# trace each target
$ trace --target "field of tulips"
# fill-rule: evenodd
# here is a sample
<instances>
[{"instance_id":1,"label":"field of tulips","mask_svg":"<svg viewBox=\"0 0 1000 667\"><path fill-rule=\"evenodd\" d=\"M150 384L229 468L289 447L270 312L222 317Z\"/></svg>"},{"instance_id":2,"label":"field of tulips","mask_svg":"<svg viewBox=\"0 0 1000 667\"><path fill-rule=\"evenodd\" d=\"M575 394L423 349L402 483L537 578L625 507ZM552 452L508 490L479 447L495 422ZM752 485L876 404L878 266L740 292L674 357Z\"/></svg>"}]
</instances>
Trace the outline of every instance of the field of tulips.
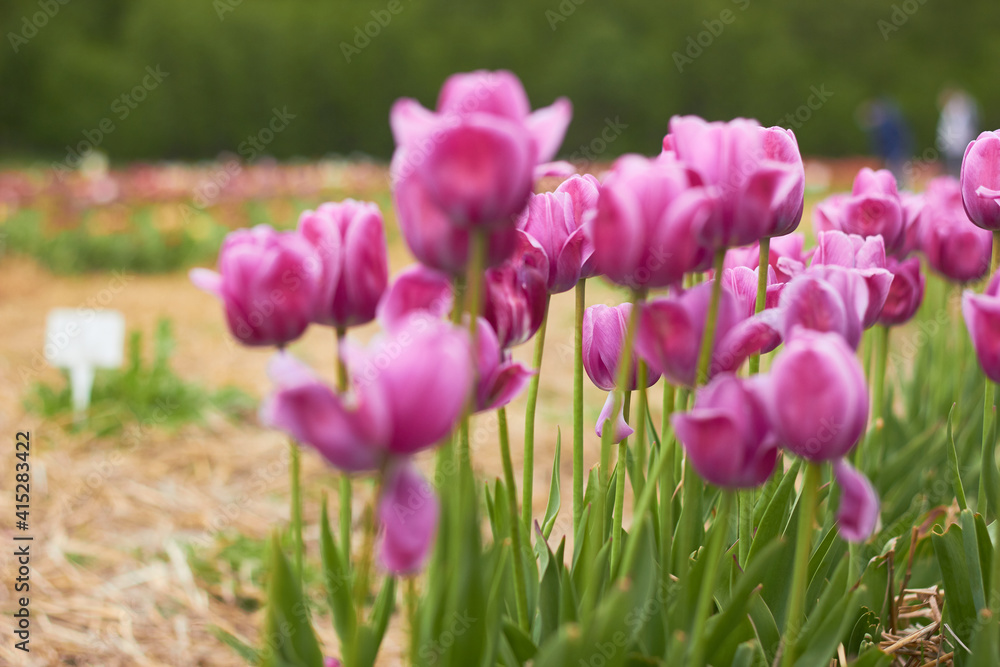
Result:
<instances>
[{"instance_id":1,"label":"field of tulips","mask_svg":"<svg viewBox=\"0 0 1000 667\"><path fill-rule=\"evenodd\" d=\"M434 111L402 98L392 108L391 201L379 201L379 176L330 186L320 167L302 168L303 188L276 185L267 223L230 231L240 219L223 221L216 269L191 269L189 291L175 296L181 372L197 377L219 368L264 392L256 425L217 426L213 436L239 438L240 465L284 445L283 487L265 486L273 506L254 516L260 571L249 575L234 555L246 513L217 530L228 546L165 547L169 566L195 572L179 578L186 596L234 610L194 634L226 651L182 663L120 649L143 664L258 664L270 666L431 665L845 667L1000 664L1000 471L997 466L995 384L1000 378L1000 242L1000 134L985 133L968 147L960 179L936 177L919 193L900 191L890 171L862 168L849 191L807 204L805 167L793 132L742 119L719 123L678 115L652 157L625 155L596 175L554 161L573 112L567 99L532 112L520 82L509 72L473 72L448 78ZM0 181L9 220L64 201L28 176ZM194 216L217 210L219 192L197 204L204 173L172 194L135 187L145 201L179 200ZM219 482L218 459L190 462L204 484ZM260 500L250 484L228 490L244 508ZM199 443L202 436L182 433L158 440ZM231 558L231 579L210 563ZM194 345L213 338L223 357ZM332 191L351 197L314 205ZM252 606L234 590L257 591Z\"/></svg>"}]
</instances>

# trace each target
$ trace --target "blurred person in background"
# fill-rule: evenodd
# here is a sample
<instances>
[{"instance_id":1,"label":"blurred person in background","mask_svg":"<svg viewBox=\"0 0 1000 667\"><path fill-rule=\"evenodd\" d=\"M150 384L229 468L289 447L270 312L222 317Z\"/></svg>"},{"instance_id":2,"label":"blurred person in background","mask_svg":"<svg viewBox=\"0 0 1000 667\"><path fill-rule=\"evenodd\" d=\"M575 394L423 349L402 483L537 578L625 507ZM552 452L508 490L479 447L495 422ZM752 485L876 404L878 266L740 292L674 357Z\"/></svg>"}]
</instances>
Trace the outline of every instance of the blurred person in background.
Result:
<instances>
[{"instance_id":1,"label":"blurred person in background","mask_svg":"<svg viewBox=\"0 0 1000 667\"><path fill-rule=\"evenodd\" d=\"M959 178L964 153L968 144L977 137L979 122L979 110L975 99L964 90L954 87L946 87L938 98L939 106L941 110L937 128L937 144L944 157L947 174Z\"/></svg>"},{"instance_id":2,"label":"blurred person in background","mask_svg":"<svg viewBox=\"0 0 1000 667\"><path fill-rule=\"evenodd\" d=\"M909 127L899 106L889 97L883 96L876 99L864 102L857 110L857 122L868 134L873 151L893 174L902 188L905 184L904 166L912 154L912 141Z\"/></svg>"}]
</instances>

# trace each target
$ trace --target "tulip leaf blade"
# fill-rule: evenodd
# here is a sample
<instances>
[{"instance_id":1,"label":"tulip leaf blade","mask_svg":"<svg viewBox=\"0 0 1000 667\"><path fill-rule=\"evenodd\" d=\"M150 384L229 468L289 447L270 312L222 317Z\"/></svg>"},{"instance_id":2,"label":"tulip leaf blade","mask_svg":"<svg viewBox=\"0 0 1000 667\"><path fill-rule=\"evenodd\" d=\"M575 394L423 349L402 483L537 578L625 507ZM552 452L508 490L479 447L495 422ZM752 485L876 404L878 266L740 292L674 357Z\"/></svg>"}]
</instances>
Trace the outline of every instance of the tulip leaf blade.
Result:
<instances>
[{"instance_id":1,"label":"tulip leaf blade","mask_svg":"<svg viewBox=\"0 0 1000 667\"><path fill-rule=\"evenodd\" d=\"M266 667L322 667L323 656L309 619L308 608L305 602L299 578L293 574L292 569L282 550L279 537L275 533L272 537L267 610L262 635L267 639L261 662Z\"/></svg>"},{"instance_id":2,"label":"tulip leaf blade","mask_svg":"<svg viewBox=\"0 0 1000 667\"><path fill-rule=\"evenodd\" d=\"M547 540L555 524L561 505L560 481L561 475L560 465L561 461L561 429L557 431L557 442L552 471L550 485L549 497L542 524L542 533Z\"/></svg>"},{"instance_id":3,"label":"tulip leaf blade","mask_svg":"<svg viewBox=\"0 0 1000 667\"><path fill-rule=\"evenodd\" d=\"M325 498L321 506L320 529L320 548L324 571L328 604L333 618L335 630L343 643L352 642L355 632L356 620L355 609L351 596L350 574L335 541L330 527L327 504Z\"/></svg>"}]
</instances>

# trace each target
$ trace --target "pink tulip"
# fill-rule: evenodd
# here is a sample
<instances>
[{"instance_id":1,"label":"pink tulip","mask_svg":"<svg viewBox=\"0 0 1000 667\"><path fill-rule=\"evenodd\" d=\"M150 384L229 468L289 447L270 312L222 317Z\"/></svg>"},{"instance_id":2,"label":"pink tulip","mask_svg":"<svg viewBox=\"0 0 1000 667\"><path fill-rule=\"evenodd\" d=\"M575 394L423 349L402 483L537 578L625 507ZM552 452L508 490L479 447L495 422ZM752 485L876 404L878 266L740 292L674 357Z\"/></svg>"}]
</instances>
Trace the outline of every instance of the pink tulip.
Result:
<instances>
[{"instance_id":1,"label":"pink tulip","mask_svg":"<svg viewBox=\"0 0 1000 667\"><path fill-rule=\"evenodd\" d=\"M639 289L670 286L679 283L686 272L708 268L710 257L705 247L694 241L711 211L711 203L706 189L692 186L690 177L683 165L669 156L652 159L627 154L617 160L601 188L596 214L590 222L590 235L593 240L595 270L615 283Z\"/></svg>"},{"instance_id":2,"label":"pink tulip","mask_svg":"<svg viewBox=\"0 0 1000 667\"><path fill-rule=\"evenodd\" d=\"M977 294L969 290L964 291L962 298L962 311L966 325L980 364L986 376L995 382L1000 382L1000 274L997 274L990 282L983 294Z\"/></svg>"},{"instance_id":3,"label":"pink tulip","mask_svg":"<svg viewBox=\"0 0 1000 667\"><path fill-rule=\"evenodd\" d=\"M915 252L921 249L921 239L923 231L923 215L926 203L924 195L902 190L899 194L903 212L904 228L902 244L893 256L900 260L906 259ZM955 179L947 178L953 181Z\"/></svg>"},{"instance_id":4,"label":"pink tulip","mask_svg":"<svg viewBox=\"0 0 1000 667\"><path fill-rule=\"evenodd\" d=\"M400 272L393 281L383 296L377 308L378 320L385 330L394 330L407 321L414 312L424 312L434 319L443 319L451 313L454 303L453 285L447 276L420 264L415 264Z\"/></svg>"},{"instance_id":5,"label":"pink tulip","mask_svg":"<svg viewBox=\"0 0 1000 667\"><path fill-rule=\"evenodd\" d=\"M323 667L342 667L341 661L335 658L331 657L324 657L324 663Z\"/></svg>"},{"instance_id":6,"label":"pink tulip","mask_svg":"<svg viewBox=\"0 0 1000 667\"><path fill-rule=\"evenodd\" d=\"M961 187L963 203L969 217L977 226L990 231L1000 230L1000 133L987 131L982 133L967 147L961 169Z\"/></svg>"},{"instance_id":7,"label":"pink tulip","mask_svg":"<svg viewBox=\"0 0 1000 667\"><path fill-rule=\"evenodd\" d=\"M904 216L903 207L893 175L887 170L874 171L865 167L857 174L851 194L834 195L816 205L814 224L818 232L833 230L868 237L879 235L883 236L885 252L892 254L898 251L905 241Z\"/></svg>"},{"instance_id":8,"label":"pink tulip","mask_svg":"<svg viewBox=\"0 0 1000 667\"><path fill-rule=\"evenodd\" d=\"M344 327L367 323L375 317L376 306L387 285L387 252L382 215L375 203L348 200L337 203L324 203L315 211L306 211L300 216L298 230L316 249L321 259L323 273L314 322Z\"/></svg>"},{"instance_id":9,"label":"pink tulip","mask_svg":"<svg viewBox=\"0 0 1000 667\"><path fill-rule=\"evenodd\" d=\"M963 205L961 186L955 178L941 177L931 181L924 195L925 205L922 216L920 245L931 267L950 280L960 283L976 281L985 275L990 266L992 246L992 235L989 231L979 228L970 221Z\"/></svg>"},{"instance_id":10,"label":"pink tulip","mask_svg":"<svg viewBox=\"0 0 1000 667\"><path fill-rule=\"evenodd\" d=\"M863 278L868 292L867 306L862 321L863 328L868 328L874 325L878 318L889 291L892 280L892 274L886 270L887 262L882 236L862 237L833 230L820 232L818 246L813 257L812 266L838 266L852 269Z\"/></svg>"},{"instance_id":11,"label":"pink tulip","mask_svg":"<svg viewBox=\"0 0 1000 667\"><path fill-rule=\"evenodd\" d=\"M453 276L465 277L470 256L470 229L454 226L443 212L431 202L426 191L414 177L396 181L393 188L393 197L402 235L414 256L425 265ZM512 226L487 231L487 267L498 266L511 256L517 244L516 231Z\"/></svg>"},{"instance_id":12,"label":"pink tulip","mask_svg":"<svg viewBox=\"0 0 1000 667\"><path fill-rule=\"evenodd\" d=\"M663 375L672 384L691 387L695 385L701 344L710 301L711 281L699 285L675 297L662 297L644 304L636 336L636 348L640 356L648 363L651 370ZM769 313L749 318L745 317L745 308L724 284L718 312L709 376L738 369L750 355L766 347L776 345L776 333L770 324Z\"/></svg>"},{"instance_id":13,"label":"pink tulip","mask_svg":"<svg viewBox=\"0 0 1000 667\"><path fill-rule=\"evenodd\" d=\"M197 287L218 297L223 303L230 332L240 342L249 346L282 346L298 338L306 329L312 317L321 282L320 260L314 248L295 232L277 232L264 225L248 230L238 230L227 235L219 254L219 273L203 269L192 269L190 279Z\"/></svg>"},{"instance_id":14,"label":"pink tulip","mask_svg":"<svg viewBox=\"0 0 1000 667\"><path fill-rule=\"evenodd\" d=\"M885 326L895 326L907 322L915 315L923 300L925 289L925 278L922 272L919 258L913 257L900 263L895 257L888 260L888 269L893 275L889 292L877 322Z\"/></svg>"},{"instance_id":15,"label":"pink tulip","mask_svg":"<svg viewBox=\"0 0 1000 667\"><path fill-rule=\"evenodd\" d=\"M385 486L379 501L378 513L382 529L382 538L380 550L380 560L383 567L393 575L409 575L420 571L430 552L436 532L439 516L439 506L435 491L410 462L405 462L386 472Z\"/></svg>"},{"instance_id":16,"label":"pink tulip","mask_svg":"<svg viewBox=\"0 0 1000 667\"><path fill-rule=\"evenodd\" d=\"M748 488L763 484L775 469L778 449L769 425L766 411L750 382L727 373L719 375L704 387L698 390L694 407L688 412L675 414L671 419L678 438L691 458L691 463L702 478L715 485L730 488Z\"/></svg>"},{"instance_id":17,"label":"pink tulip","mask_svg":"<svg viewBox=\"0 0 1000 667\"><path fill-rule=\"evenodd\" d=\"M398 148L393 160L393 179L397 184L412 179L431 205L458 227L501 227L514 225L512 219L524 206L533 186L533 172L538 164L550 160L560 145L571 115L570 103L562 98L550 107L531 113L527 97L519 80L509 72L475 72L451 76L442 87L436 112L429 111L410 98L398 100L393 107L390 120Z\"/></svg>"},{"instance_id":18,"label":"pink tulip","mask_svg":"<svg viewBox=\"0 0 1000 667\"><path fill-rule=\"evenodd\" d=\"M518 222L518 227L536 239L545 252L549 262L548 291L552 294L563 292L572 288L584 274L584 267L589 264L593 253L593 246L586 234L583 224L595 210L599 191L599 183L592 175L572 177L560 185L555 192L532 195Z\"/></svg>"},{"instance_id":19,"label":"pink tulip","mask_svg":"<svg viewBox=\"0 0 1000 667\"><path fill-rule=\"evenodd\" d=\"M584 368L594 385L609 393L597 423L596 433L602 435L604 422L612 418L615 422L615 442L619 442L633 432L624 419L622 404L617 415L611 415L614 408L614 390L617 384L619 364L621 359L627 328L633 306L630 302L613 307L600 304L587 308L584 313L582 351ZM638 374L638 360L634 353L630 361L631 371L625 390L633 391L637 388ZM647 386L652 386L659 379L659 373L650 369L647 378Z\"/></svg>"},{"instance_id":20,"label":"pink tulip","mask_svg":"<svg viewBox=\"0 0 1000 667\"><path fill-rule=\"evenodd\" d=\"M512 360L509 353L502 349L490 324L481 317L477 327L477 367L476 412L493 410L505 406L526 387L534 372L523 365Z\"/></svg>"},{"instance_id":21,"label":"pink tulip","mask_svg":"<svg viewBox=\"0 0 1000 667\"><path fill-rule=\"evenodd\" d=\"M547 284L549 273L548 258L539 243L527 233L516 229L516 249L510 260L486 271L484 283L483 315L495 332L502 347L506 349L525 342L537 332L545 315L548 297Z\"/></svg>"},{"instance_id":22,"label":"pink tulip","mask_svg":"<svg viewBox=\"0 0 1000 667\"><path fill-rule=\"evenodd\" d=\"M784 236L772 238L769 243L769 264L774 276L774 282L779 284L786 283L803 270L815 251L804 252L804 235L797 233L791 233ZM751 245L731 249L727 251L724 268L734 268L742 266L755 270L759 264L759 242Z\"/></svg>"},{"instance_id":23,"label":"pink tulip","mask_svg":"<svg viewBox=\"0 0 1000 667\"><path fill-rule=\"evenodd\" d=\"M869 303L869 292L863 277L858 272L837 266L813 268L796 277L785 286L779 299L780 324L785 339L797 327L820 332L830 332L838 334L851 346L855 348L859 345L864 328L864 319Z\"/></svg>"},{"instance_id":24,"label":"pink tulip","mask_svg":"<svg viewBox=\"0 0 1000 667\"><path fill-rule=\"evenodd\" d=\"M314 447L337 467L347 470L369 469L389 455L408 455L432 446L449 434L462 414L473 384L471 351L467 333L449 323L425 317L413 317L397 328L375 338L366 349L345 345L345 355L353 388L347 395L338 395L317 380L303 367L289 357L279 356L272 364L271 375L278 389L264 403L261 414L264 423L288 432L298 440Z\"/></svg>"},{"instance_id":25,"label":"pink tulip","mask_svg":"<svg viewBox=\"0 0 1000 667\"><path fill-rule=\"evenodd\" d=\"M772 364L771 371L762 381L762 395L768 407L772 425L780 443L795 454L811 461L835 460L844 457L854 446L864 431L868 417L868 394L865 376L855 353L839 335L797 328Z\"/></svg>"},{"instance_id":26,"label":"pink tulip","mask_svg":"<svg viewBox=\"0 0 1000 667\"><path fill-rule=\"evenodd\" d=\"M840 504L837 513L838 531L845 540L852 542L863 542L872 534L877 523L879 512L879 499L871 484L866 477L841 459L833 462L833 468L836 481L841 488Z\"/></svg>"},{"instance_id":27,"label":"pink tulip","mask_svg":"<svg viewBox=\"0 0 1000 667\"><path fill-rule=\"evenodd\" d=\"M791 131L780 128L763 128L754 120L736 119L727 123L706 121L695 116L674 116L670 122L670 132L664 140L664 150L674 155L694 173L694 184L708 187L712 195L711 216L700 229L700 241L714 249L745 245L765 237L786 235L798 226L804 207L804 168L794 135Z\"/></svg>"}]
</instances>

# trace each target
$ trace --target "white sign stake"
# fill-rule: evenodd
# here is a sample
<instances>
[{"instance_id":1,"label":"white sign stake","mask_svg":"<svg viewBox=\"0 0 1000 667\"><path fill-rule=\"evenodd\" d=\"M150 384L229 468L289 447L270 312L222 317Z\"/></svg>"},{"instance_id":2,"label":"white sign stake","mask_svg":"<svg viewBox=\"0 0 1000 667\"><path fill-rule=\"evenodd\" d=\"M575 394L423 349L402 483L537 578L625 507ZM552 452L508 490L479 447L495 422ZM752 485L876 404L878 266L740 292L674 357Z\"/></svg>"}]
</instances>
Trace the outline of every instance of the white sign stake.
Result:
<instances>
[{"instance_id":1,"label":"white sign stake","mask_svg":"<svg viewBox=\"0 0 1000 667\"><path fill-rule=\"evenodd\" d=\"M50 365L69 370L74 411L79 417L89 406L96 368L116 368L122 366L125 335L125 324L123 315L119 311L84 309L61 309L50 310L47 320L44 354Z\"/></svg>"}]
</instances>

